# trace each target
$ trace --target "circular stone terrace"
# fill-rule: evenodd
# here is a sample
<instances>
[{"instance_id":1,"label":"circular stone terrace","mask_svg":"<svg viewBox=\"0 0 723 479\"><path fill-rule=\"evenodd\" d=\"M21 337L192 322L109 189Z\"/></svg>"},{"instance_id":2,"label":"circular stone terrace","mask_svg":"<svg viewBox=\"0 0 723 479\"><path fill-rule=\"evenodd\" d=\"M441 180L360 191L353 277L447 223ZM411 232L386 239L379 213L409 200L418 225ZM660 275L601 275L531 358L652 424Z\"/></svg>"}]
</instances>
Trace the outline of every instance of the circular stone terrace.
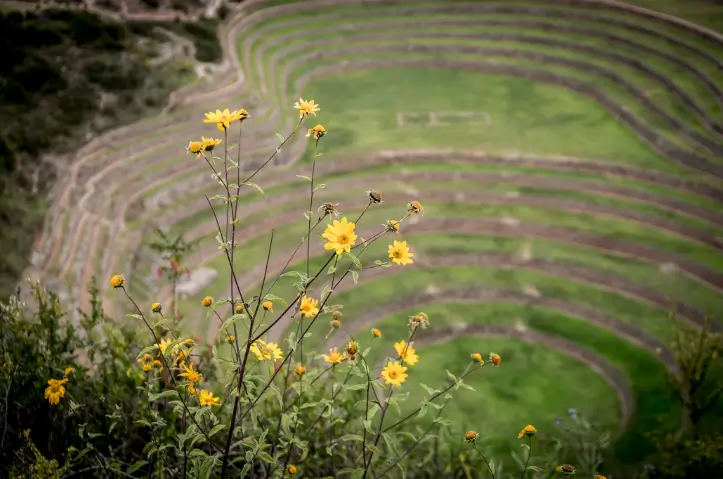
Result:
<instances>
[{"instance_id":1,"label":"circular stone terrace","mask_svg":"<svg viewBox=\"0 0 723 479\"><path fill-rule=\"evenodd\" d=\"M217 339L218 322L199 306L202 296L226 297L228 288L227 264L214 239L217 227L203 193L216 194L205 163L183 153L189 141L216 130L200 121L207 110L244 107L250 112L241 141L243 171L254 171L278 145L277 133L288 134L296 120L291 107L298 96L315 99L322 109L317 119L328 128L314 176L329 186L317 192L316 201L337 201L344 216L357 217L366 205L365 190L383 190L385 202L367 211L359 235L369 238L386 219L398 217L409 200L422 201L426 216L404 222L400 236L414 247L415 264L405 268L377 268L362 272L358 282L339 286L335 303L344 304L344 328L327 339L328 325L322 320L308 340L320 350L377 327L383 330L382 351L405 334L406 317L424 309L433 325L416 343L425 353L416 369L430 383L444 381L444 366L467 361L470 349L495 350L504 356L504 366L471 383L478 392L464 391L453 415L476 418L481 396L491 414L480 415L494 431L519 428L519 410L533 411L529 420L548 429L562 410L575 406L617 432L618 457L634 459L630 445L662 421L671 429L681 427L681 413L666 376L677 373L670 349L670 307L674 304L681 319L697 328L708 314L723 311L723 76L723 38L717 33L678 19L613 1L346 1L247 1L220 29L226 61L208 82L177 91L162 114L110 132L82 147L52 194L53 203L29 273L59 289L71 305L87 305L92 277L97 277L109 311L120 316L124 308L109 291L108 276L122 271L138 302L170 301L171 289L155 280L156 256L147 246L158 226L199 244L184 261L192 276L181 288L182 330L211 342ZM307 227L299 206L308 199L308 183L296 175L310 175L312 151L302 134L282 149L272 165L255 178L266 194L250 189L240 196L237 271L243 290L258 291L271 227L276 231L268 275L301 268L306 254L291 255ZM311 241L311 268L324 264L322 243ZM282 277L273 293L284 298L294 294L292 281ZM373 244L366 258L384 258L384 245ZM279 341L286 335L280 326L270 334Z\"/></svg>"}]
</instances>

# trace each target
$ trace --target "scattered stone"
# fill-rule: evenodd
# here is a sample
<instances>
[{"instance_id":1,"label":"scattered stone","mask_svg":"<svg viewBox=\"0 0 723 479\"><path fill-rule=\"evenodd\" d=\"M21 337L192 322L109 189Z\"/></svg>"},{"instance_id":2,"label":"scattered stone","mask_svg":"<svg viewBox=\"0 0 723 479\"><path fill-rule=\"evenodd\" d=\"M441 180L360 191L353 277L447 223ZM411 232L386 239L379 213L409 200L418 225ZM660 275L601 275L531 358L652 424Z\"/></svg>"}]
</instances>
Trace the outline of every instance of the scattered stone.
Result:
<instances>
[{"instance_id":1,"label":"scattered stone","mask_svg":"<svg viewBox=\"0 0 723 479\"><path fill-rule=\"evenodd\" d=\"M659 268L662 273L666 274L670 274L674 273L678 271L678 267L675 263L669 262L665 262L667 263L662 263Z\"/></svg>"},{"instance_id":2,"label":"scattered stone","mask_svg":"<svg viewBox=\"0 0 723 479\"><path fill-rule=\"evenodd\" d=\"M466 196L464 192L460 191L455 194L455 200L459 202L463 202Z\"/></svg>"},{"instance_id":3,"label":"scattered stone","mask_svg":"<svg viewBox=\"0 0 723 479\"><path fill-rule=\"evenodd\" d=\"M179 281L177 288L177 292L180 298L186 299L185 298L196 295L207 286L211 284L219 274L215 269L209 268L199 268L190 272L190 278Z\"/></svg>"},{"instance_id":4,"label":"scattered stone","mask_svg":"<svg viewBox=\"0 0 723 479\"><path fill-rule=\"evenodd\" d=\"M532 244L529 240L523 244L519 251L519 258L523 261L530 261L532 258Z\"/></svg>"},{"instance_id":5,"label":"scattered stone","mask_svg":"<svg viewBox=\"0 0 723 479\"><path fill-rule=\"evenodd\" d=\"M501 223L507 226L510 226L515 227L520 225L521 224L520 220L517 219L512 217L506 216L505 216L500 219Z\"/></svg>"},{"instance_id":6,"label":"scattered stone","mask_svg":"<svg viewBox=\"0 0 723 479\"><path fill-rule=\"evenodd\" d=\"M425 293L429 295L435 295L441 292L440 288L435 285L436 284L430 283L425 290Z\"/></svg>"},{"instance_id":7,"label":"scattered stone","mask_svg":"<svg viewBox=\"0 0 723 479\"><path fill-rule=\"evenodd\" d=\"M523 295L524 294L528 296L536 298L540 298L542 296L540 291L535 287L533 286L527 285L522 288Z\"/></svg>"},{"instance_id":8,"label":"scattered stone","mask_svg":"<svg viewBox=\"0 0 723 479\"><path fill-rule=\"evenodd\" d=\"M520 197L520 193L517 191L509 191L505 193L505 196L508 198L518 198Z\"/></svg>"},{"instance_id":9,"label":"scattered stone","mask_svg":"<svg viewBox=\"0 0 723 479\"><path fill-rule=\"evenodd\" d=\"M514 329L517 331L521 333L525 333L528 329L527 325L525 323L522 319L518 318L515 320Z\"/></svg>"}]
</instances>

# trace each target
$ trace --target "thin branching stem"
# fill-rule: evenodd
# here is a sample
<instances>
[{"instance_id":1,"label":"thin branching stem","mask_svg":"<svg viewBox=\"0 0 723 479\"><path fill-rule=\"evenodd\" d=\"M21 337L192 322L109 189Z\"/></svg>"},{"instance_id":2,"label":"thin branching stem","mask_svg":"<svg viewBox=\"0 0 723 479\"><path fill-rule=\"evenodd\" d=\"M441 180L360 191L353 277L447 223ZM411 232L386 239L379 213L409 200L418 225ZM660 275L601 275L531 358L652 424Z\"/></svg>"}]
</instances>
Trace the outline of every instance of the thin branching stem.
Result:
<instances>
[{"instance_id":1,"label":"thin branching stem","mask_svg":"<svg viewBox=\"0 0 723 479\"><path fill-rule=\"evenodd\" d=\"M187 405L183 399L183 397L178 389L178 384L174 376L171 372L171 368L166 359L164 354L160 354L162 360L174 385L174 389L178 395L179 399L183 405L184 410L211 446L219 452L223 452L220 446L218 446L196 420L194 416L190 412ZM157 346L160 342L154 330L147 321L142 311L136 302L132 298L127 291L124 286L120 286L126 296L134 306L144 323L151 333Z\"/></svg>"}]
</instances>

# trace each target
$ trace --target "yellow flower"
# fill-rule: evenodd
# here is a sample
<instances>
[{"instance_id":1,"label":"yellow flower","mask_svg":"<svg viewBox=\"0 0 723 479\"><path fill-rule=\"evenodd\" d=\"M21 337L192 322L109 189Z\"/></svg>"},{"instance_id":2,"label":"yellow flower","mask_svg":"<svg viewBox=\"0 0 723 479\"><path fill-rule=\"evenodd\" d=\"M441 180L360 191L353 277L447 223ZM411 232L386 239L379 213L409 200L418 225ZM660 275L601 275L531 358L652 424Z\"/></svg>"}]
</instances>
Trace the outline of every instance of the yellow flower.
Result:
<instances>
[{"instance_id":1,"label":"yellow flower","mask_svg":"<svg viewBox=\"0 0 723 479\"><path fill-rule=\"evenodd\" d=\"M235 311L238 315L239 314L243 312L245 308L243 304L237 304L235 307Z\"/></svg>"},{"instance_id":2,"label":"yellow flower","mask_svg":"<svg viewBox=\"0 0 723 479\"><path fill-rule=\"evenodd\" d=\"M144 363L142 366L142 368L144 372L148 372L152 369L153 365L152 362L148 362L150 363Z\"/></svg>"},{"instance_id":3,"label":"yellow flower","mask_svg":"<svg viewBox=\"0 0 723 479\"><path fill-rule=\"evenodd\" d=\"M299 101L294 104L294 108L298 110L301 118L307 117L312 114L316 116L316 112L320 111L319 105L315 104L314 100L306 101L299 97Z\"/></svg>"},{"instance_id":4,"label":"yellow flower","mask_svg":"<svg viewBox=\"0 0 723 479\"><path fill-rule=\"evenodd\" d=\"M74 368L68 367L64 369L64 377L66 377L73 373L74 373Z\"/></svg>"},{"instance_id":5,"label":"yellow flower","mask_svg":"<svg viewBox=\"0 0 723 479\"><path fill-rule=\"evenodd\" d=\"M423 214L424 209L421 203L420 202L415 200L407 204L407 209L409 213L414 214Z\"/></svg>"},{"instance_id":6,"label":"yellow flower","mask_svg":"<svg viewBox=\"0 0 723 479\"><path fill-rule=\"evenodd\" d=\"M213 151L214 148L222 142L222 141L223 140L210 138L202 137L203 149L205 151Z\"/></svg>"},{"instance_id":7,"label":"yellow flower","mask_svg":"<svg viewBox=\"0 0 723 479\"><path fill-rule=\"evenodd\" d=\"M300 309L300 314L302 318L315 317L319 312L318 301L308 296L304 296L301 300Z\"/></svg>"},{"instance_id":8,"label":"yellow flower","mask_svg":"<svg viewBox=\"0 0 723 479\"><path fill-rule=\"evenodd\" d=\"M382 226L386 226L387 231L395 233L399 232L400 228L400 224L398 221L394 220L387 220L385 224Z\"/></svg>"},{"instance_id":9,"label":"yellow flower","mask_svg":"<svg viewBox=\"0 0 723 479\"><path fill-rule=\"evenodd\" d=\"M473 361L480 364L484 364L484 360L481 354L479 353L474 353L470 355Z\"/></svg>"},{"instance_id":10,"label":"yellow flower","mask_svg":"<svg viewBox=\"0 0 723 479\"><path fill-rule=\"evenodd\" d=\"M189 152L195 154L196 156L200 156L202 152L203 146L202 142L196 141L190 141L187 147L187 152Z\"/></svg>"},{"instance_id":11,"label":"yellow flower","mask_svg":"<svg viewBox=\"0 0 723 479\"><path fill-rule=\"evenodd\" d=\"M474 442L478 437L478 433L470 430L465 433L464 438L466 442Z\"/></svg>"},{"instance_id":12,"label":"yellow flower","mask_svg":"<svg viewBox=\"0 0 723 479\"><path fill-rule=\"evenodd\" d=\"M518 439L524 437L522 436L526 436L530 437L536 434L537 431L535 427L531 425L527 425L522 429L518 435Z\"/></svg>"},{"instance_id":13,"label":"yellow flower","mask_svg":"<svg viewBox=\"0 0 723 479\"><path fill-rule=\"evenodd\" d=\"M411 366L415 365L418 361L419 357L414 348L412 344L407 345L405 340L401 340L401 341L394 343L394 347L400 359L405 363Z\"/></svg>"},{"instance_id":14,"label":"yellow flower","mask_svg":"<svg viewBox=\"0 0 723 479\"><path fill-rule=\"evenodd\" d=\"M270 301L264 301L262 307L263 305L264 310L273 312L273 303Z\"/></svg>"},{"instance_id":15,"label":"yellow flower","mask_svg":"<svg viewBox=\"0 0 723 479\"><path fill-rule=\"evenodd\" d=\"M337 348L329 349L329 355L322 355L325 361L330 364L335 364L339 363L345 359L344 353L339 353Z\"/></svg>"},{"instance_id":16,"label":"yellow flower","mask_svg":"<svg viewBox=\"0 0 723 479\"><path fill-rule=\"evenodd\" d=\"M48 380L48 384L49 386L45 389L44 396L48 401L51 405L55 405L59 404L61 398L65 397L66 390L63 385L68 382L68 378L64 378L59 380L53 379Z\"/></svg>"},{"instance_id":17,"label":"yellow flower","mask_svg":"<svg viewBox=\"0 0 723 479\"><path fill-rule=\"evenodd\" d=\"M119 275L113 275L110 280L110 284L115 288L119 288L123 286L125 281L124 277L125 276L117 274Z\"/></svg>"},{"instance_id":18,"label":"yellow flower","mask_svg":"<svg viewBox=\"0 0 723 479\"><path fill-rule=\"evenodd\" d=\"M199 391L193 383L188 385L187 386L187 390L190 395L195 396L197 395Z\"/></svg>"},{"instance_id":19,"label":"yellow flower","mask_svg":"<svg viewBox=\"0 0 723 479\"><path fill-rule=\"evenodd\" d=\"M593 479L607 479L606 476L600 475L599 474L595 474Z\"/></svg>"},{"instance_id":20,"label":"yellow flower","mask_svg":"<svg viewBox=\"0 0 723 479\"><path fill-rule=\"evenodd\" d=\"M414 262L411 258L415 255L410 252L408 247L406 241L397 241L395 240L392 245L388 245L388 251L389 257L393 263L398 264L403 266L408 264L412 264Z\"/></svg>"},{"instance_id":21,"label":"yellow flower","mask_svg":"<svg viewBox=\"0 0 723 479\"><path fill-rule=\"evenodd\" d=\"M295 372L298 376L302 376L306 373L306 369L302 364L298 364L295 370Z\"/></svg>"},{"instance_id":22,"label":"yellow flower","mask_svg":"<svg viewBox=\"0 0 723 479\"><path fill-rule=\"evenodd\" d=\"M242 114L239 110L231 112L227 108L223 111L217 109L216 112L209 112L205 114L204 123L216 123L217 127L219 131L224 131L229 127L231 122L242 119Z\"/></svg>"},{"instance_id":23,"label":"yellow flower","mask_svg":"<svg viewBox=\"0 0 723 479\"><path fill-rule=\"evenodd\" d=\"M161 352L161 354L165 354L165 352L168 347L172 342L172 340L170 339L162 339L160 343L157 345L159 348Z\"/></svg>"},{"instance_id":24,"label":"yellow flower","mask_svg":"<svg viewBox=\"0 0 723 479\"><path fill-rule=\"evenodd\" d=\"M175 360L176 365L185 368L185 361L189 355L189 352L185 350L182 350L178 355ZM174 350L175 352L175 347Z\"/></svg>"},{"instance_id":25,"label":"yellow flower","mask_svg":"<svg viewBox=\"0 0 723 479\"><path fill-rule=\"evenodd\" d=\"M376 328L373 328L371 331L372 336L376 338L378 338L382 336L382 334L380 330Z\"/></svg>"},{"instance_id":26,"label":"yellow flower","mask_svg":"<svg viewBox=\"0 0 723 479\"><path fill-rule=\"evenodd\" d=\"M382 380L383 378L386 384L396 386L401 386L402 383L404 383L408 375L406 373L407 368L400 365L398 361L392 362L390 360L381 373Z\"/></svg>"},{"instance_id":27,"label":"yellow flower","mask_svg":"<svg viewBox=\"0 0 723 479\"><path fill-rule=\"evenodd\" d=\"M318 140L325 135L326 131L326 130L323 125L319 124L314 127L308 130L306 136L307 137L313 136L314 139Z\"/></svg>"},{"instance_id":28,"label":"yellow flower","mask_svg":"<svg viewBox=\"0 0 723 479\"><path fill-rule=\"evenodd\" d=\"M561 472L565 475L571 475L575 474L575 466L568 464L563 464L556 467L556 471Z\"/></svg>"},{"instance_id":29,"label":"yellow flower","mask_svg":"<svg viewBox=\"0 0 723 479\"><path fill-rule=\"evenodd\" d=\"M228 335L226 338L227 343L232 344L234 344L235 340L235 336L233 335Z\"/></svg>"},{"instance_id":30,"label":"yellow flower","mask_svg":"<svg viewBox=\"0 0 723 479\"><path fill-rule=\"evenodd\" d=\"M153 367L157 368L160 370L164 369L163 368L161 361L155 359L151 361L150 366Z\"/></svg>"},{"instance_id":31,"label":"yellow flower","mask_svg":"<svg viewBox=\"0 0 723 479\"><path fill-rule=\"evenodd\" d=\"M213 301L212 297L208 296L204 298L203 297L202 304L205 307L209 307L212 305Z\"/></svg>"},{"instance_id":32,"label":"yellow flower","mask_svg":"<svg viewBox=\"0 0 723 479\"><path fill-rule=\"evenodd\" d=\"M490 360L493 364L495 366L499 366L501 362L501 358L500 355L494 353L490 353Z\"/></svg>"},{"instance_id":33,"label":"yellow flower","mask_svg":"<svg viewBox=\"0 0 723 479\"><path fill-rule=\"evenodd\" d=\"M234 112L234 117L236 117L241 121L246 120L244 119L248 118L249 114L246 109L241 108L235 111Z\"/></svg>"},{"instance_id":34,"label":"yellow flower","mask_svg":"<svg viewBox=\"0 0 723 479\"><path fill-rule=\"evenodd\" d=\"M250 351L256 355L257 359L261 361L266 359L271 360L274 362L278 359L283 359L283 354L281 350L276 343L271 342L267 343L262 340L257 340L250 346Z\"/></svg>"},{"instance_id":35,"label":"yellow flower","mask_svg":"<svg viewBox=\"0 0 723 479\"><path fill-rule=\"evenodd\" d=\"M287 467L287 471L290 475L294 475L297 471L297 469L295 465L292 464Z\"/></svg>"},{"instance_id":36,"label":"yellow flower","mask_svg":"<svg viewBox=\"0 0 723 479\"><path fill-rule=\"evenodd\" d=\"M350 253L351 248L355 243L357 236L355 233L355 223L349 222L345 217L340 221L335 219L332 224L327 226L322 236L324 238L328 240L324 247L327 250L335 250L337 254Z\"/></svg>"},{"instance_id":37,"label":"yellow flower","mask_svg":"<svg viewBox=\"0 0 723 479\"><path fill-rule=\"evenodd\" d=\"M194 384L202 380L203 378L202 374L194 369L194 364L190 363L189 365L184 367L184 372L178 375L181 377L185 377L189 381Z\"/></svg>"},{"instance_id":38,"label":"yellow flower","mask_svg":"<svg viewBox=\"0 0 723 479\"><path fill-rule=\"evenodd\" d=\"M200 405L204 407L207 406L215 406L220 404L220 398L214 396L212 392L205 390L200 390L198 397Z\"/></svg>"},{"instance_id":39,"label":"yellow flower","mask_svg":"<svg viewBox=\"0 0 723 479\"><path fill-rule=\"evenodd\" d=\"M162 311L162 307L161 303L157 302L153 302L151 306L151 311L155 313L159 313Z\"/></svg>"}]
</instances>

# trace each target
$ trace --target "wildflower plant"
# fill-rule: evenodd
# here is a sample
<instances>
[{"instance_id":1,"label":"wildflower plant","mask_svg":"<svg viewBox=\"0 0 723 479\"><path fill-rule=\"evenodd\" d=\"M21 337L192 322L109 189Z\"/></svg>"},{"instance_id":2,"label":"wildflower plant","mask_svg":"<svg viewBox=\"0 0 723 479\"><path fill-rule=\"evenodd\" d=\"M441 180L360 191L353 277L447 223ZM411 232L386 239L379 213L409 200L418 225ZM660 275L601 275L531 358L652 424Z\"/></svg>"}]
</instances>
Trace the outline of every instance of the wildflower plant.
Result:
<instances>
[{"instance_id":1,"label":"wildflower plant","mask_svg":"<svg viewBox=\"0 0 723 479\"><path fill-rule=\"evenodd\" d=\"M320 144L334 132L321 124L305 128L314 151L309 176L299 176L309 183L308 206L305 202L306 233L293 253L305 250L305 261L299 270L289 270L293 255L275 278L267 276L275 232L269 231L265 270L255 291L241 288L235 264L243 250L237 245L240 197L247 192L264 194L263 187L254 182L291 138L304 129L304 122L322 111L314 101L300 99L294 106L298 116L293 129L266 160L252 171L242 173L241 142L245 123L251 118L246 110L221 109L207 113L204 122L215 125L224 138L203 138L189 142L187 149L208 166L221 190L206 199L217 226L216 239L227 264L228 297L204 296L196 312L217 323L217 331L210 347L189 338L162 314L163 296L149 308L136 304L123 277L113 276L110 284L126 298L135 311L130 315L147 333L147 342L137 353L138 367L146 379L141 391L150 408L169 407L176 425L173 434L156 437L145 459L160 476L165 473L187 477L286 477L299 474L306 477L343 476L359 478L407 475L406 460L417 449L425 447L436 432L452 423L444 417L445 408L459 389L473 389L463 380L488 364L500 366L501 356L491 352L488 360L475 351L461 373L448 372L448 382L435 388L423 385L427 393L423 398L410 398L404 387L423 380L414 370L425 354L415 344L434 323L425 312L400 320L409 324L408 335L395 340L392 348L385 348L378 328L357 337L341 321L343 305L332 303L335 290L345 281L357 282L365 270L378 267L407 267L414 264L414 246L401 238L405 219L424 211L417 199L399 207L400 216L377 226L364 224L365 213L383 201L381 191L369 190L357 216L339 214L336 202L315 203L315 194L324 187L315 176ZM339 343L323 352L309 351L310 329L320 320L332 326L328 336ZM189 245L163 237L167 262L179 261ZM286 298L275 295L282 277L293 278L296 294ZM312 269L312 242L317 241L323 245L323 266ZM368 258L370 245L385 242L388 255L381 258ZM62 384L50 384L52 402L62 401ZM171 268L173 285L184 270ZM477 438L468 433L465 440L475 444ZM291 325L284 339L283 326Z\"/></svg>"}]
</instances>

